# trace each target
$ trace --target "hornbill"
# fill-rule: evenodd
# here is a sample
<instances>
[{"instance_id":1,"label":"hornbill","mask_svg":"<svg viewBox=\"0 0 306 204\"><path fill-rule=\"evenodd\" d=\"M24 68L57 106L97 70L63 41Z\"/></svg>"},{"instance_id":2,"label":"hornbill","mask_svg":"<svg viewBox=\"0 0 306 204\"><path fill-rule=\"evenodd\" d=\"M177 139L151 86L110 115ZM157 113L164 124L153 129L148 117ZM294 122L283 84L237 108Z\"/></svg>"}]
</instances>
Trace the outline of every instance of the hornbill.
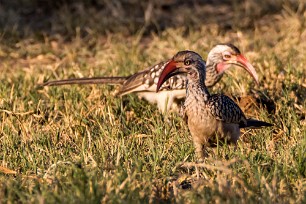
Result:
<instances>
[{"instance_id":1,"label":"hornbill","mask_svg":"<svg viewBox=\"0 0 306 204\"><path fill-rule=\"evenodd\" d=\"M205 147L217 139L224 139L230 142L236 143L240 136L240 128L258 128L264 126L272 126L272 124L254 119L247 118L237 104L231 99L228 96L220 94L210 94L205 83L206 76L207 72L204 61L200 55L192 51L179 51L167 64L160 75L157 85L157 91L159 91L164 83L171 77L176 76L181 74L185 74L187 79L186 92L186 97L181 113L187 124L193 139L195 150L199 159L204 159L206 155L206 151ZM230 59L230 55L225 57Z\"/></svg>"}]
</instances>

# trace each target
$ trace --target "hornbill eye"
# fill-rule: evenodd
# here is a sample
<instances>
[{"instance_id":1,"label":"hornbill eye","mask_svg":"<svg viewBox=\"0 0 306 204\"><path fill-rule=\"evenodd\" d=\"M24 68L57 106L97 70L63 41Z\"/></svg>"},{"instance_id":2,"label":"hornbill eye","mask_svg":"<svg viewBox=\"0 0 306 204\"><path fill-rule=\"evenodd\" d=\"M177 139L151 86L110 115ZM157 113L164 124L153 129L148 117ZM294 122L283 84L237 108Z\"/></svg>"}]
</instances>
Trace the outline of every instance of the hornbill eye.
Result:
<instances>
[{"instance_id":1,"label":"hornbill eye","mask_svg":"<svg viewBox=\"0 0 306 204\"><path fill-rule=\"evenodd\" d=\"M226 53L223 54L223 57L225 60L229 60L231 58L231 54L226 52Z\"/></svg>"},{"instance_id":2,"label":"hornbill eye","mask_svg":"<svg viewBox=\"0 0 306 204\"><path fill-rule=\"evenodd\" d=\"M192 60L188 59L187 58L184 62L184 65L189 66L192 62Z\"/></svg>"}]
</instances>

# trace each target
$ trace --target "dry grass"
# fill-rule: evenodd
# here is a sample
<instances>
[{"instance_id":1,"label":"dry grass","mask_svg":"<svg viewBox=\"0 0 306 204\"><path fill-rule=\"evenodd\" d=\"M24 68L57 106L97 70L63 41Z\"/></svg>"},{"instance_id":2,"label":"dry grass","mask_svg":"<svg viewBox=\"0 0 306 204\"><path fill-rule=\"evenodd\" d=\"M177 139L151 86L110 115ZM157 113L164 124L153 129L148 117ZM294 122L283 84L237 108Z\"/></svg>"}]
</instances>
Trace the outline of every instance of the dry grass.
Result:
<instances>
[{"instance_id":1,"label":"dry grass","mask_svg":"<svg viewBox=\"0 0 306 204\"><path fill-rule=\"evenodd\" d=\"M306 15L304 2L295 2L291 4L278 2L270 8L263 7L251 1L246 1L241 5L230 6L226 3L219 6L211 4L199 4L194 17L190 16L175 24L171 21L165 28L159 28L160 22L158 12L169 18L161 9L175 9L160 7L150 13L147 3L139 6L141 12L151 16L149 23L142 19L133 23L118 18L118 32L107 32L108 21L103 18L102 23L97 23L100 13L90 19L86 9L95 9L79 2L71 6L55 7L57 18L50 14L55 19L50 29L31 30L15 21L15 30L10 21L3 22L0 52L1 75L0 100L0 136L1 140L0 167L0 195L2 202L41 203L130 202L226 203L306 203L306 79L305 70L306 54ZM115 88L108 86L68 86L37 89L35 85L45 80L89 76L116 75L128 75L172 56L179 50L188 49L197 51L205 58L211 46L220 42L231 42L238 46L256 68L260 77L260 86L255 87L250 77L239 69L232 69L212 91L237 96L266 96L275 103L275 112L269 113L265 107L257 106L248 114L276 125L272 128L244 132L237 149L225 144L211 150L211 155L205 164L196 164L193 146L187 129L182 120L174 114L164 117L152 106L132 95L121 98L114 97ZM18 19L23 12L0 8L10 20ZM196 7L178 3L178 10L189 14ZM73 20L77 13L86 27L76 26ZM202 13L208 10L207 24L202 23ZM219 9L216 19L208 8ZM116 8L110 15L115 15L121 8L119 4ZM229 11L236 11L226 17L221 15ZM246 17L240 21L239 16ZM143 30L140 25L146 24Z\"/></svg>"}]
</instances>

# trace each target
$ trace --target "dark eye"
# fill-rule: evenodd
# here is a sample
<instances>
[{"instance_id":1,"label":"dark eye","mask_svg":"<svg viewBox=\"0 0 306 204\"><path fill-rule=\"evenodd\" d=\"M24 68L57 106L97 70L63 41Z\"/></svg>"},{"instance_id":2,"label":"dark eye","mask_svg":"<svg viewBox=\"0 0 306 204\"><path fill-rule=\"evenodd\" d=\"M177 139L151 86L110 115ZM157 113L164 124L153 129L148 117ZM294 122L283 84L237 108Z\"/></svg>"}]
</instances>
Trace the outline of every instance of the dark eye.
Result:
<instances>
[{"instance_id":1,"label":"dark eye","mask_svg":"<svg viewBox=\"0 0 306 204\"><path fill-rule=\"evenodd\" d=\"M193 62L189 59L186 59L184 62L184 65L188 66Z\"/></svg>"},{"instance_id":2,"label":"dark eye","mask_svg":"<svg viewBox=\"0 0 306 204\"><path fill-rule=\"evenodd\" d=\"M231 57L231 55L229 54L225 54L223 55L224 59L230 59Z\"/></svg>"}]
</instances>

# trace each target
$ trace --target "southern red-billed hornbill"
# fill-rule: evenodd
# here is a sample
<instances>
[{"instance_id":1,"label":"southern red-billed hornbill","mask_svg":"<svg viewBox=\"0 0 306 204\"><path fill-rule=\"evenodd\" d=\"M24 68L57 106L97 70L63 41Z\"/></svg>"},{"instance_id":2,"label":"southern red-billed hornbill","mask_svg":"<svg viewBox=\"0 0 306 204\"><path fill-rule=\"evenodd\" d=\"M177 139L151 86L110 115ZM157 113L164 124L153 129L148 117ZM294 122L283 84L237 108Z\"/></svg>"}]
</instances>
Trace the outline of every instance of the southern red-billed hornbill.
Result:
<instances>
[{"instance_id":1,"label":"southern red-billed hornbill","mask_svg":"<svg viewBox=\"0 0 306 204\"><path fill-rule=\"evenodd\" d=\"M157 94L156 91L157 82L160 75L165 66L169 61L162 62L132 75L125 77L100 77L88 78L70 79L46 82L40 85L45 86L53 86L71 84L117 84L121 85L118 95L122 96L131 93L136 93L139 97L144 99L153 104L157 103L158 109L163 112L170 109L176 109L180 100L181 100L186 96L185 89L186 80L185 76L178 75L173 77L163 84L163 85ZM231 44L218 44L209 52L206 65L206 86L211 87L217 83L222 78L224 71L233 65L239 66L245 69L254 79L258 84L258 77L254 68L241 53L238 48Z\"/></svg>"},{"instance_id":2,"label":"southern red-billed hornbill","mask_svg":"<svg viewBox=\"0 0 306 204\"><path fill-rule=\"evenodd\" d=\"M253 128L265 126L271 126L271 124L261 121L246 118L244 114L237 104L226 95L219 94L211 95L208 90L205 84L206 73L205 72L205 63L199 54L191 51L180 51L168 63L163 70L160 76L157 86L157 91L159 91L165 81L166 81L171 77L181 74L186 74L187 79L186 92L186 98L182 110L183 116L187 123L194 142L196 152L198 157L202 160L205 156L205 148L209 143L211 141L217 139L227 139L228 141L236 143L240 136L240 128ZM226 59L230 59L231 55L227 56L222 56Z\"/></svg>"}]
</instances>

